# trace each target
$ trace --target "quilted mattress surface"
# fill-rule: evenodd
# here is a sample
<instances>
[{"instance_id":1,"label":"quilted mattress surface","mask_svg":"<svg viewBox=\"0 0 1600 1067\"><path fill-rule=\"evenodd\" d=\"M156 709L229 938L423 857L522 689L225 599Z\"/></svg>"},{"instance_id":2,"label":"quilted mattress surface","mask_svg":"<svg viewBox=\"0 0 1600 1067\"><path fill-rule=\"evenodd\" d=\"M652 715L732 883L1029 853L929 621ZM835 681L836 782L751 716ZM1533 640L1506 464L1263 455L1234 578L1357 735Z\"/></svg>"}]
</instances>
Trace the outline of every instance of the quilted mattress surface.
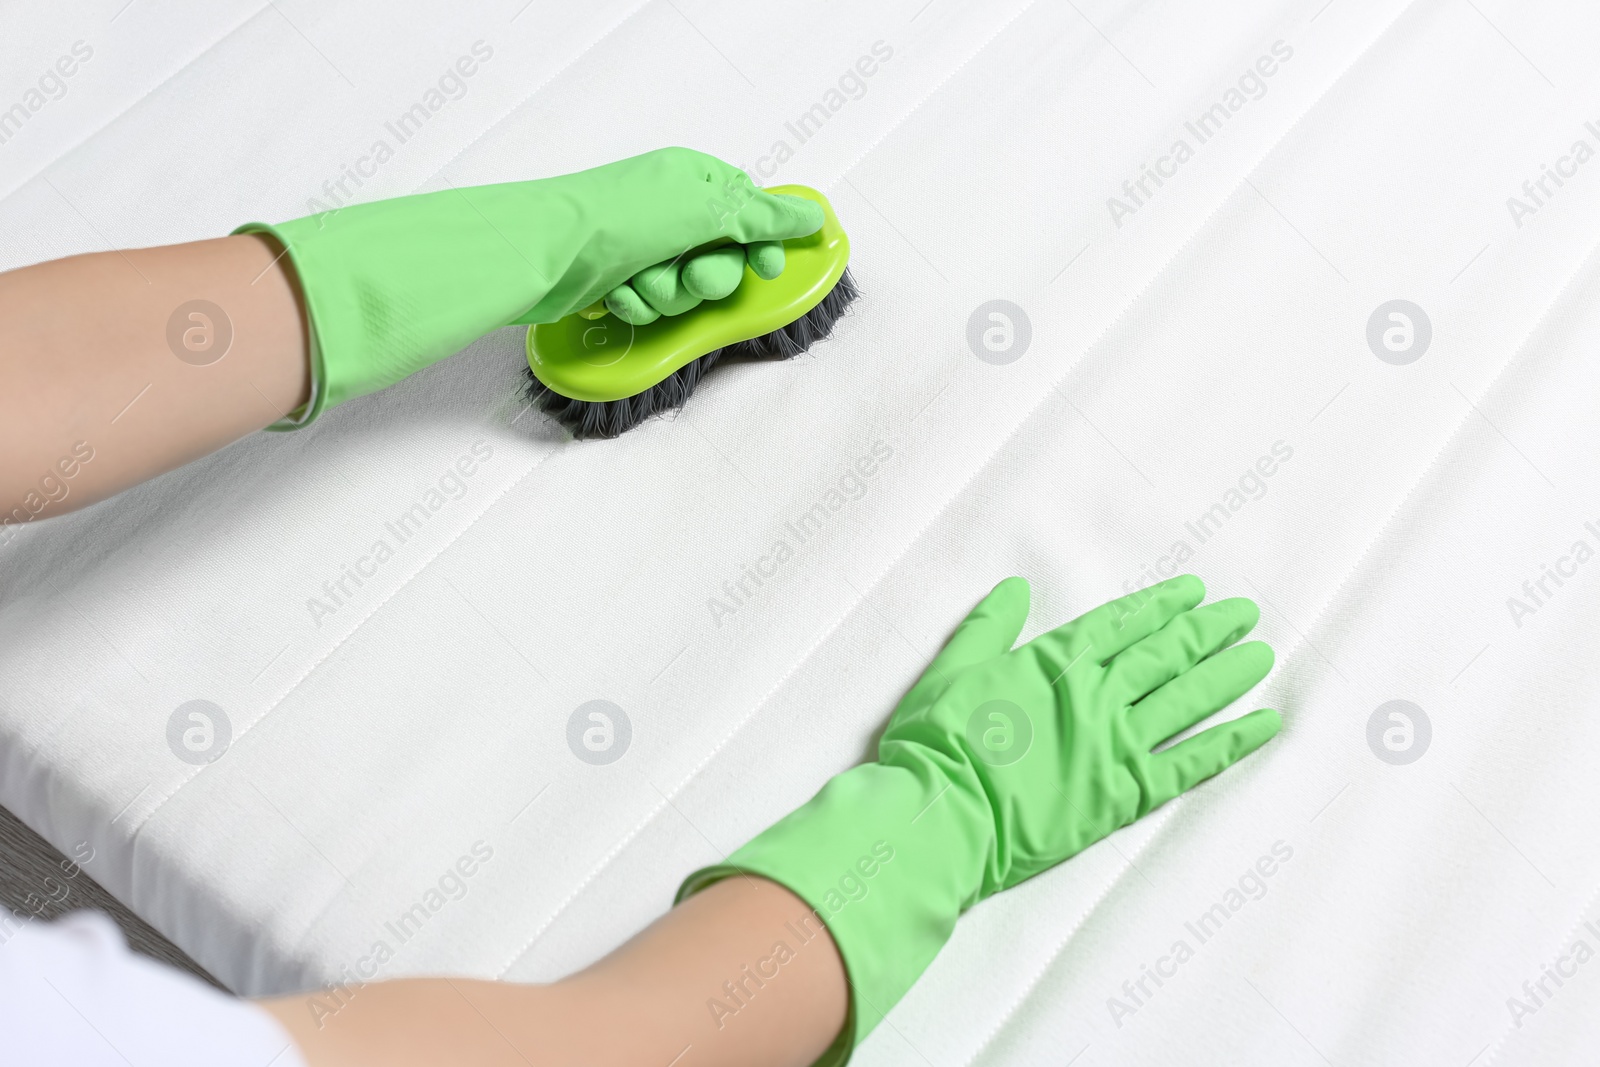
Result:
<instances>
[{"instance_id":1,"label":"quilted mattress surface","mask_svg":"<svg viewBox=\"0 0 1600 1067\"><path fill-rule=\"evenodd\" d=\"M1600 362L1600 8L1503 0L909 0L761 5L712 0L115 3L14 8L0 58L0 268L86 251L197 239L364 199L567 172L670 143L741 163L760 183L801 182L826 191L851 234L862 298L831 340L788 364L719 368L685 412L608 443L574 442L520 399L521 331L503 330L389 391L345 406L302 433L261 435L89 510L19 530L0 547L0 800L239 993L430 971L544 980L593 960L660 912L687 871L720 858L867 754L891 707L972 603L1006 574L1034 582L1032 633L1177 569L1200 573L1214 594L1256 597L1279 665L1245 705L1282 708L1284 732L1249 762L1051 872L974 909L927 974L859 1051L861 1064L1544 1064L1592 1060L1600 1037L1600 775L1600 613ZM117 448L114 411L94 449Z\"/></svg>"}]
</instances>

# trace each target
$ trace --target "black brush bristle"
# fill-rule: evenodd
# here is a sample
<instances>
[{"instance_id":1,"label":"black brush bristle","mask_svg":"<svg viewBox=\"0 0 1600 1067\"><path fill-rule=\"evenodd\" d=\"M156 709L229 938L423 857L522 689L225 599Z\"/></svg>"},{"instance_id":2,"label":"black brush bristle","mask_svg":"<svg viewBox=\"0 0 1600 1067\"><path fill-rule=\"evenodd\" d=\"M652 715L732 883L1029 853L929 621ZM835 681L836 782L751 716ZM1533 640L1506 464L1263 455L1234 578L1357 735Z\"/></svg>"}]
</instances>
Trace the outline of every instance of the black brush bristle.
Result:
<instances>
[{"instance_id":1,"label":"black brush bristle","mask_svg":"<svg viewBox=\"0 0 1600 1067\"><path fill-rule=\"evenodd\" d=\"M567 427L576 438L613 438L635 427L647 419L682 407L707 372L723 357L788 360L830 336L835 326L861 293L847 268L834 287L814 309L791 324L765 335L715 350L691 361L658 384L634 396L613 401L593 402L576 400L555 392L527 370L526 398Z\"/></svg>"}]
</instances>

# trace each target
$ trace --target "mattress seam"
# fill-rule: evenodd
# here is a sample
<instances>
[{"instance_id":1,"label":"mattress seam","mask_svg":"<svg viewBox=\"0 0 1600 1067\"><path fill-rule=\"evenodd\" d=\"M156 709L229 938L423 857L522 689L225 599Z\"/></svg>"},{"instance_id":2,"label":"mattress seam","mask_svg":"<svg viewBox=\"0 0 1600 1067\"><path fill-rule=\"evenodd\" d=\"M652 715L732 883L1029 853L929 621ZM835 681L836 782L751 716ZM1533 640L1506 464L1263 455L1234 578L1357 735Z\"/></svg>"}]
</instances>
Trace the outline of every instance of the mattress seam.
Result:
<instances>
[{"instance_id":1,"label":"mattress seam","mask_svg":"<svg viewBox=\"0 0 1600 1067\"><path fill-rule=\"evenodd\" d=\"M859 605L859 601L843 613L812 642L805 651L783 674L778 677L754 705L749 713L728 729L721 739L685 775L669 792L661 793L662 801L651 809L595 866L573 890L548 916L546 920L497 973L500 978L519 962L587 886L604 871L639 833L646 829L665 808L672 805L671 800L691 784L715 757L759 712L771 699L837 630Z\"/></svg>"},{"instance_id":2,"label":"mattress seam","mask_svg":"<svg viewBox=\"0 0 1600 1067\"><path fill-rule=\"evenodd\" d=\"M1565 944L1570 945L1577 937L1586 924L1583 916L1591 911L1600 899L1600 885L1595 890L1580 908L1578 916L1568 927L1565 936L1557 945ZM1506 1024L1488 1052L1488 1058L1483 1061L1483 1067L1491 1067L1499 1058L1503 1050L1512 1037L1515 1030L1520 1026L1521 1020Z\"/></svg>"},{"instance_id":3,"label":"mattress seam","mask_svg":"<svg viewBox=\"0 0 1600 1067\"><path fill-rule=\"evenodd\" d=\"M840 179L858 166L943 89L946 84L982 53L1017 20L1033 8L1038 0L1029 0L1003 23L970 54L933 85L925 95L881 133L858 155L843 167L840 173Z\"/></svg>"},{"instance_id":4,"label":"mattress seam","mask_svg":"<svg viewBox=\"0 0 1600 1067\"><path fill-rule=\"evenodd\" d=\"M1205 217L1174 254L1133 295L1115 319L1044 389L1039 398L967 480L937 509L866 588L869 594L901 567L906 557L945 514L1015 444L1017 436L1050 400L1050 395L1088 364L1086 362L1128 312L1149 298L1150 290L1168 273L1181 253L1214 224L1219 212L1243 190L1236 184ZM554 911L500 973L515 966L596 878L600 876L671 804L671 799L692 785L710 763L739 733L752 723L777 694L809 663L818 651L860 610L868 595L863 594L824 630L800 657L772 685L746 716L730 729L669 795L660 800L611 850ZM1169 806L1155 820L1144 846L1106 884L1024 988L1017 1000L982 1040L966 1064L980 1060L1018 1012L1036 995L1042 982L1054 969L1068 946L1073 943L1087 921L1127 878L1129 866L1147 854L1182 809L1185 800ZM1435 478L1442 457L1451 454L1464 438L1473 413L1469 410L1446 436L1440 450L1401 497L1391 514L1343 576L1334 582L1327 598L1307 628L1307 634L1316 634L1352 579L1368 566L1375 547L1387 541L1399 516L1405 513L1419 489ZM263 721L363 627L365 623L450 548L508 493L520 484L550 457L542 457L492 499L480 512L306 669L287 690L241 732L239 736ZM885 141L920 111L953 78L1035 4L1031 0L939 82L843 169L846 174L871 157ZM1 197L5 201L125 116L265 10L264 6L195 56L121 112ZM647 5L642 3L466 144L429 177L438 176L469 149L525 106L599 43L628 23ZM1284 139L1311 115L1413 6L1409 2L1262 156L1255 166L1244 172L1251 175L1279 149ZM170 798L176 796L198 774L183 779L129 833L130 898L133 896L133 851L138 835ZM1511 356L1491 380L1482 397L1493 395L1511 369L1527 355L1527 339L1513 349ZM1562 305L1568 297L1573 278L1556 291L1554 304L1547 306L1534 322L1533 335L1544 325L1554 307ZM1284 660L1305 656L1310 637L1304 637L1293 645ZM1509 1029L1498 1040L1486 1063L1497 1060L1510 1035ZM1591 263L1594 251L1583 258L1574 278ZM331 897L312 926L332 905Z\"/></svg>"},{"instance_id":5,"label":"mattress seam","mask_svg":"<svg viewBox=\"0 0 1600 1067\"><path fill-rule=\"evenodd\" d=\"M1331 592L1305 628L1304 636L1293 644L1283 658L1285 665L1309 648L1315 650L1311 637L1319 628L1353 576L1363 569L1376 546L1386 539L1399 516L1406 511L1417 491L1434 478L1442 458L1453 451L1473 419L1480 402L1475 402L1448 434L1438 450L1344 575L1335 583ZM1545 325L1551 313L1564 303L1577 276L1592 267L1600 250L1600 242L1596 242L1534 321L1527 333L1481 393L1478 401L1487 400L1498 388L1508 373L1531 354L1530 343ZM1127 874L1126 867L1116 875L1065 936L1056 950L1041 967L1034 979L964 1067L970 1067L1051 968L1082 925ZM1146 854L1171 821L1169 817L1161 820L1134 856L1135 860Z\"/></svg>"},{"instance_id":6,"label":"mattress seam","mask_svg":"<svg viewBox=\"0 0 1600 1067\"><path fill-rule=\"evenodd\" d=\"M663 794L663 802L652 808L634 828L627 832L578 885L550 914L529 939L497 973L501 975L517 964L537 940L541 938L578 896L661 812L705 767L750 721L809 659L852 613L847 610L811 644L803 656L778 678L752 709L751 713L732 726L725 734L670 792ZM869 155L943 88L957 74L981 54L1015 21L1035 6L1037 0L1028 0L971 52L939 79L921 99L885 130L840 173L834 184Z\"/></svg>"},{"instance_id":7,"label":"mattress seam","mask_svg":"<svg viewBox=\"0 0 1600 1067\"><path fill-rule=\"evenodd\" d=\"M511 483L494 497L493 501L488 502L481 512L478 513L467 526L462 526L461 530L436 552L426 560L422 561L422 565L402 582L394 589L390 590L389 594L380 601L353 626L355 627L350 627L350 632L345 635L333 643L325 654L324 652L310 667L307 667L306 672L301 673L301 677L297 678L291 686L275 701L254 720L239 733L234 735L234 742L236 742L257 725L261 720L269 715L292 694L294 693L294 689L298 688L313 673L327 661L330 656L354 636L357 631L372 617L385 605L399 592L407 586L432 564L446 549L450 549L451 545L456 544L456 541L471 528L477 524L478 520L488 513L508 492L524 481L522 479L527 477L540 467L553 453L547 453L525 471L522 475L518 475L517 480ZM637 14L641 11L645 10L646 6L650 6L651 0L642 0L644 1L619 19L601 34L596 37L570 59L561 67L556 70L552 70L548 78L544 78L544 82L540 82L512 107L503 115L492 122L481 131L473 138L468 141L447 160L428 176L421 181L414 189L419 189L430 179L435 178L459 158L461 158L461 154L478 142L482 140L488 133L499 125L512 115L516 114L529 101L539 94L548 85L563 74L581 59L592 51L597 45L619 29L624 26ZM177 795L188 784L198 777L198 772L179 781L178 787L158 800L154 807L146 817L144 817L128 836L128 844L133 845L134 838L138 838L139 830L144 829L144 825L149 822L162 807L166 805L166 801L170 800ZM262 12L267 8L261 8ZM202 771L206 768L202 765ZM251 20L255 17L251 15ZM257 14L262 13L259 10ZM4 200L1 196L0 200ZM250 22L250 19L245 20Z\"/></svg>"},{"instance_id":8,"label":"mattress seam","mask_svg":"<svg viewBox=\"0 0 1600 1067\"><path fill-rule=\"evenodd\" d=\"M1417 491L1433 478L1443 457L1452 452L1476 413L1475 408L1469 408L1445 439L1441 446L1356 560L1334 586L1332 591L1305 629L1305 636L1293 644L1283 658L1285 665L1308 649L1317 649L1310 638L1318 629L1352 577L1362 570L1375 547L1385 540L1400 515L1406 511ZM1480 395L1480 402L1494 393L1508 372L1521 363L1529 353L1528 344L1544 325L1551 312L1561 305L1575 278L1593 265L1600 250L1600 242L1596 242L1531 326L1528 332ZM1039 972L1036 982L1049 970L1083 922L1106 898L1127 873L1124 869L1107 885L1106 890L1087 911ZM1135 859L1145 854L1171 821L1170 817L1162 820L1135 854ZM1031 986L1013 1010L1033 991ZM1600 897L1599 889L1591 901ZM976 1054L966 1067L976 1060Z\"/></svg>"},{"instance_id":9,"label":"mattress seam","mask_svg":"<svg viewBox=\"0 0 1600 1067\"><path fill-rule=\"evenodd\" d=\"M1442 442L1440 447L1344 575L1337 581L1301 637L1283 657L1285 664L1315 645L1310 640L1354 575L1362 570L1376 545L1385 540L1397 517L1404 512L1419 488L1428 482L1438 468L1441 458L1452 451L1465 429L1471 423L1474 410L1469 408ZM1020 994L1013 1005L999 1020L962 1067L971 1067L1004 1028L1011 1017L1027 1001L1090 916L1105 902L1138 858L1146 854L1172 821L1171 814L1161 819L1129 862L1116 874L1072 926ZM1527 333L1479 396L1484 400L1496 390L1508 372L1527 357L1529 343L1568 294L1576 277L1592 264L1600 245L1597 241L1535 319ZM1410 0L1330 84L1304 112L1244 175L1255 172L1322 102L1340 84L1415 5L1415 0ZM1231 194L1212 211L1179 252L1206 229ZM1128 306L1132 306L1165 270L1163 266ZM1061 376L1065 380L1083 361L1082 356ZM1111 326L1085 350L1085 356L1110 331ZM1171 807L1172 815L1182 809ZM1234 193L1245 183L1242 178ZM1034 415L1031 410L1023 423Z\"/></svg>"},{"instance_id":10,"label":"mattress seam","mask_svg":"<svg viewBox=\"0 0 1600 1067\"><path fill-rule=\"evenodd\" d=\"M1195 229L1128 299L1121 309L1071 363L1041 391L1038 400L1001 439L986 457L945 501L930 513L929 517L904 546L866 586L866 591L837 617L761 697L746 716L739 720L664 798L667 803L689 786L729 741L747 726L782 687L866 600L870 594L928 532L941 515L975 483L981 473L992 464L1019 432L1038 412L1062 381L1066 380L1104 340L1133 307L1137 305L1199 235L1207 229L1223 206L1245 186L1244 176L1233 187L1201 221ZM605 870L625 846L656 818L664 805L657 805L611 850L582 881L579 886L546 920L499 973L501 977L519 962L532 946L555 922L581 891ZM1265 150L1257 164L1245 172L1246 177L1255 170L1350 72L1416 0L1410 1L1343 69L1292 124ZM991 37L982 47L987 47L996 37ZM1050 966L1047 961L1039 976ZM1028 995L1026 989L1017 1004Z\"/></svg>"},{"instance_id":11,"label":"mattress seam","mask_svg":"<svg viewBox=\"0 0 1600 1067\"><path fill-rule=\"evenodd\" d=\"M553 924L583 889L644 829L651 824L673 795L682 790L750 719L789 679L848 616L848 611L813 644L806 654L778 679L749 715L736 724L694 769L686 779L627 834L618 843L601 862L553 912L506 967L514 966L531 945ZM341 647L371 618L490 510L513 488L536 470L550 455L546 455L502 491L471 522L362 618L355 626L303 672L287 690L254 720L235 735L234 744L281 705L291 694ZM644 0L602 33L536 86L529 93L462 146L439 167L422 180L415 188L419 188L441 173L493 130L523 108L526 104L602 42L631 21L650 4L651 0ZM871 154L881 142L914 114L962 69L987 48L1019 17L1034 6L1036 0L1028 1L981 44L937 82L925 96L902 116L849 166L854 166ZM179 781L176 787L158 800L148 813L132 829L128 837L130 861L130 898L135 895L135 887L131 871L137 839L144 828L167 803L176 796L204 770L203 765L192 775Z\"/></svg>"},{"instance_id":12,"label":"mattress seam","mask_svg":"<svg viewBox=\"0 0 1600 1067\"><path fill-rule=\"evenodd\" d=\"M554 451L548 451L517 478L508 483L467 523L367 612L345 635L335 642L294 680L285 691L254 719L235 734L229 744L235 744L276 710L293 692L361 629L363 625L426 570L434 561L451 548L509 493L554 455ZM165 805L214 763L199 765L189 777L181 779L177 786L160 798L151 809L133 828L128 837L130 848L144 828Z\"/></svg>"},{"instance_id":13,"label":"mattress seam","mask_svg":"<svg viewBox=\"0 0 1600 1067\"><path fill-rule=\"evenodd\" d=\"M28 185L112 127L143 104L158 91L183 74L217 47L266 11L272 5L270 1L213 40L175 70L103 123L60 152L0 196L0 204L3 204Z\"/></svg>"},{"instance_id":14,"label":"mattress seam","mask_svg":"<svg viewBox=\"0 0 1600 1067\"><path fill-rule=\"evenodd\" d=\"M651 4L654 0L643 0L639 4L605 30L532 89L520 100L491 122L434 170L424 177L413 189L418 190L445 171L465 153L500 125L516 114L548 86L602 42L629 23L643 10Z\"/></svg>"}]
</instances>

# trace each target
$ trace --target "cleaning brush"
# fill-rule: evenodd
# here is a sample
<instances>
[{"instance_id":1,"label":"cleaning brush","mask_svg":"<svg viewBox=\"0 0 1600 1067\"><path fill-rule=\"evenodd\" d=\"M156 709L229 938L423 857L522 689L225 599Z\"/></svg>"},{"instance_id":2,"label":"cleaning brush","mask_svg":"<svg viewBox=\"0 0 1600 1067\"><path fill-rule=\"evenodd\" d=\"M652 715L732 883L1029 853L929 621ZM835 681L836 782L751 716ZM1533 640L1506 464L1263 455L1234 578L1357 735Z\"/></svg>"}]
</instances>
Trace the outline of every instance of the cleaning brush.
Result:
<instances>
[{"instance_id":1,"label":"cleaning brush","mask_svg":"<svg viewBox=\"0 0 1600 1067\"><path fill-rule=\"evenodd\" d=\"M825 222L817 233L784 242L784 273L768 282L747 266L739 287L729 297L705 302L680 316L663 316L644 326L631 326L615 316L586 311L530 328L527 335L528 378L527 397L580 438L616 437L655 415L680 408L712 367L725 359L787 360L825 339L860 292L847 269L849 242L827 199L819 192L804 186L779 186L767 191L811 198L824 208Z\"/></svg>"}]
</instances>

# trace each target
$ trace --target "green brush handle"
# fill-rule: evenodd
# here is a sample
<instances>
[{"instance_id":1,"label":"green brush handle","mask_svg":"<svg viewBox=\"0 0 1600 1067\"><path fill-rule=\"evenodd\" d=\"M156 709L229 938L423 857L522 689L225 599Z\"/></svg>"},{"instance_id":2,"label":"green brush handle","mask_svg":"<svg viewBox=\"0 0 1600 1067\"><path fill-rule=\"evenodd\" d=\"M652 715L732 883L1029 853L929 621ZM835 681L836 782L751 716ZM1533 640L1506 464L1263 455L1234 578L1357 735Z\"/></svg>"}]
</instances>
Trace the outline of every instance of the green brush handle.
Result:
<instances>
[{"instance_id":1,"label":"green brush handle","mask_svg":"<svg viewBox=\"0 0 1600 1067\"><path fill-rule=\"evenodd\" d=\"M785 268L775 279L764 279L747 263L737 288L723 299L706 301L685 314L661 317L643 325L630 324L614 313L595 320L578 313L530 327L526 342L529 366L537 378L555 392L578 401L603 402L634 396L654 386L685 365L714 350L758 337L792 324L814 309L840 281L849 259L850 243L828 199L818 191L805 186L787 185L766 189L767 194L812 202L821 208L824 222L814 233L783 240Z\"/></svg>"}]
</instances>

